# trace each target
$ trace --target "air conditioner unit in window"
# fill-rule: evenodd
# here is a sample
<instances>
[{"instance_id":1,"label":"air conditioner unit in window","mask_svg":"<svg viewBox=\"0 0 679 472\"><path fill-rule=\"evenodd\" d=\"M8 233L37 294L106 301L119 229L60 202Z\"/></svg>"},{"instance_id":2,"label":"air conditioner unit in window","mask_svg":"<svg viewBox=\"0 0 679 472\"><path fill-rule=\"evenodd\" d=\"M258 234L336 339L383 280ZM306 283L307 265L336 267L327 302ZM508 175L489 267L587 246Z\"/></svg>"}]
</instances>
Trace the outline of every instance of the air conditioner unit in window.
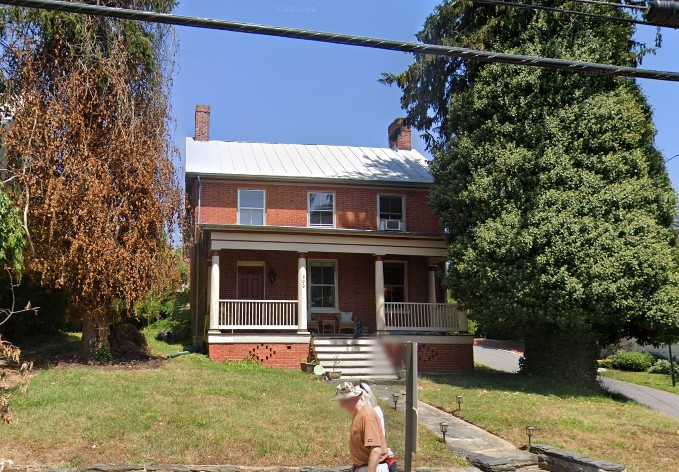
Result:
<instances>
[{"instance_id":1,"label":"air conditioner unit in window","mask_svg":"<svg viewBox=\"0 0 679 472\"><path fill-rule=\"evenodd\" d=\"M388 220L382 220L381 223L381 230L388 231L402 231L403 229L403 222L400 220L390 219Z\"/></svg>"}]
</instances>

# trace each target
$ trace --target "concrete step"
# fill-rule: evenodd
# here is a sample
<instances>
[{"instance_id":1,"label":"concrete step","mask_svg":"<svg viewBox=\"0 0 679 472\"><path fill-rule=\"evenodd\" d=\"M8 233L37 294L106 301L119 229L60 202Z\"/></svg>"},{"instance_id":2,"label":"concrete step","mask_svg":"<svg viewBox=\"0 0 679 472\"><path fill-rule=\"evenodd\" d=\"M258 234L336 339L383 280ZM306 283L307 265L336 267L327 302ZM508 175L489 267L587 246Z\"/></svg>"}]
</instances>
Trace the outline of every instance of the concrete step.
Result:
<instances>
[{"instance_id":1,"label":"concrete step","mask_svg":"<svg viewBox=\"0 0 679 472\"><path fill-rule=\"evenodd\" d=\"M342 353L324 352L317 352L318 359L330 360L331 362L336 356L342 360L361 360L374 359L379 357L385 359L386 357L375 355L377 353L371 352L346 352Z\"/></svg>"},{"instance_id":2,"label":"concrete step","mask_svg":"<svg viewBox=\"0 0 679 472\"><path fill-rule=\"evenodd\" d=\"M356 338L321 337L314 340L318 362L330 372L335 364L338 371L342 371L342 378L348 380L373 379L396 380L395 371L381 343L375 338Z\"/></svg>"},{"instance_id":3,"label":"concrete step","mask_svg":"<svg viewBox=\"0 0 679 472\"><path fill-rule=\"evenodd\" d=\"M376 345L359 345L355 346L349 345L315 345L316 352L334 352L338 353L351 352L384 352L382 346Z\"/></svg>"},{"instance_id":4,"label":"concrete step","mask_svg":"<svg viewBox=\"0 0 679 472\"><path fill-rule=\"evenodd\" d=\"M382 361L370 359L364 359L352 360L340 359L337 365L337 370L340 370L350 368L370 366L374 368L394 370L390 362L387 359ZM334 359L327 359L319 358L319 363L325 367L326 369L334 364Z\"/></svg>"},{"instance_id":5,"label":"concrete step","mask_svg":"<svg viewBox=\"0 0 679 472\"><path fill-rule=\"evenodd\" d=\"M363 380L368 381L373 380L378 381L388 381L386 380L394 381L399 379L396 375L379 374L373 375L366 374L358 375L353 375L349 374L345 375L343 372L340 382L345 380L350 381L354 381Z\"/></svg>"},{"instance_id":6,"label":"concrete step","mask_svg":"<svg viewBox=\"0 0 679 472\"><path fill-rule=\"evenodd\" d=\"M395 375L394 369L384 369L369 367L352 367L344 368L338 367L336 370L342 372L342 375ZM332 370L332 366L328 367L324 366L328 372Z\"/></svg>"},{"instance_id":7,"label":"concrete step","mask_svg":"<svg viewBox=\"0 0 679 472\"><path fill-rule=\"evenodd\" d=\"M317 346L324 346L328 345L337 346L345 346L349 345L354 346L370 346L379 345L379 340L372 338L360 338L356 339L352 338L316 338L313 343Z\"/></svg>"}]
</instances>

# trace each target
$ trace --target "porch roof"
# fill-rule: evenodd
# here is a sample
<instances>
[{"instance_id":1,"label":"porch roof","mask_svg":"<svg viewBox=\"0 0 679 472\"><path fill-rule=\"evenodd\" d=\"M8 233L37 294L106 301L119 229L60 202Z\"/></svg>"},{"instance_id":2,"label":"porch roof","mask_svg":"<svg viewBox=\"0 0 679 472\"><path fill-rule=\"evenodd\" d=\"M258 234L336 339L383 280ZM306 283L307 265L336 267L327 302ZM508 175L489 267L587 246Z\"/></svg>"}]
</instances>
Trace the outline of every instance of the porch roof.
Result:
<instances>
[{"instance_id":1,"label":"porch roof","mask_svg":"<svg viewBox=\"0 0 679 472\"><path fill-rule=\"evenodd\" d=\"M189 137L186 141L186 174L239 177L264 177L274 179L319 179L416 184L431 184L433 180L427 159L416 150L395 150L388 148L378 148L346 146L286 144L215 141L197 141Z\"/></svg>"},{"instance_id":2,"label":"porch roof","mask_svg":"<svg viewBox=\"0 0 679 472\"><path fill-rule=\"evenodd\" d=\"M266 227L267 231L241 231L234 231L233 225L210 225L203 228L210 231L210 250L231 249L277 251L343 253L383 255L397 254L401 255L426 256L437 262L445 260L447 256L447 245L442 235L385 234L384 232L352 231L305 231L305 228Z\"/></svg>"}]
</instances>

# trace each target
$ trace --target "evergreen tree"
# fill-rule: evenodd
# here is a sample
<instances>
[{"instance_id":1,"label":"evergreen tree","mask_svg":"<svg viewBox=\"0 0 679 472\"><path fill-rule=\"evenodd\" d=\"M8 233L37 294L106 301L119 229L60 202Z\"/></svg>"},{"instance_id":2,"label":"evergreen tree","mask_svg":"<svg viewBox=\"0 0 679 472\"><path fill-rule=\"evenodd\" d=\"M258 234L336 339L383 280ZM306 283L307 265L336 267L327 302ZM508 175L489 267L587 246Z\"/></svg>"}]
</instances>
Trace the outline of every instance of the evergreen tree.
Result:
<instances>
[{"instance_id":1,"label":"evergreen tree","mask_svg":"<svg viewBox=\"0 0 679 472\"><path fill-rule=\"evenodd\" d=\"M447 231L451 264L445 282L455 300L482 322L511 330L526 340L522 370L578 382L594 380L596 360L600 347L624 337L636 337L640 342L659 343L674 338L679 331L679 276L677 268L676 236L671 227L677 200L667 175L662 155L654 148L655 131L649 105L634 80L507 65L478 63L464 59L420 55L404 73L384 76L384 82L400 86L408 123L424 131L434 158L435 187L430 198ZM622 65L636 65L648 50L632 41L633 26L590 18L447 1L436 8L417 37L424 43L460 45L481 49ZM623 17L627 14L600 6L576 4L573 8ZM543 5L560 6L554 1L538 1Z\"/></svg>"}]
</instances>

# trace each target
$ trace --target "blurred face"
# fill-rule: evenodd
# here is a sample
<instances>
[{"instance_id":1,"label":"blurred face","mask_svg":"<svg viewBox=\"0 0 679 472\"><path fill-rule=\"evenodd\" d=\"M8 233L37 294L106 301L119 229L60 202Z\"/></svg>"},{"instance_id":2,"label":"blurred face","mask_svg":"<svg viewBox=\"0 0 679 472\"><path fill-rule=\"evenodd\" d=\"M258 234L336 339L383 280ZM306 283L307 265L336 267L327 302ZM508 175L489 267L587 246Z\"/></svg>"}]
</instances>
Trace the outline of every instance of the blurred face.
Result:
<instances>
[{"instance_id":1,"label":"blurred face","mask_svg":"<svg viewBox=\"0 0 679 472\"><path fill-rule=\"evenodd\" d=\"M355 397L351 398L338 400L338 405L339 403L340 408L346 411L351 414L353 414L356 410L356 405L360 398L361 397Z\"/></svg>"}]
</instances>

